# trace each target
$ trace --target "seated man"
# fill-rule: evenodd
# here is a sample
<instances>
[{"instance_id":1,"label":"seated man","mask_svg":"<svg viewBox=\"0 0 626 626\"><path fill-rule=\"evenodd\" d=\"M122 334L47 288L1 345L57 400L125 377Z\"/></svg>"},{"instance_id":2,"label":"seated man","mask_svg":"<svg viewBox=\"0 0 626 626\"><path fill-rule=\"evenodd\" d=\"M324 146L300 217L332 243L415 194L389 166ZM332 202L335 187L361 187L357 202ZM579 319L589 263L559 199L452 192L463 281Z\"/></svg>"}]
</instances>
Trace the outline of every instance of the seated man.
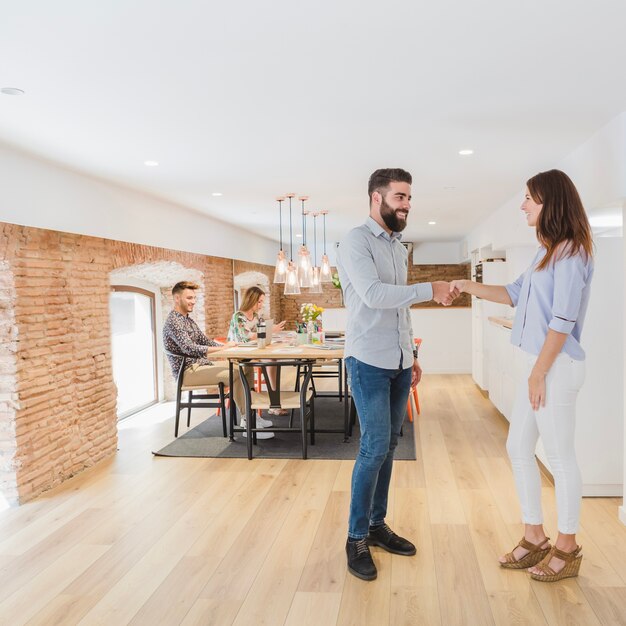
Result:
<instances>
[{"instance_id":1,"label":"seated man","mask_svg":"<svg viewBox=\"0 0 626 626\"><path fill-rule=\"evenodd\" d=\"M223 349L224 345L210 339L204 334L193 319L189 317L196 303L196 296L195 292L200 286L192 282L183 281L176 284L172 290L174 301L174 307L167 317L163 330L163 340L165 349L169 352L175 352L193 358L186 367L185 383L191 385L201 385L214 386L221 382L228 386L229 376L228 367L214 365L208 358L211 353ZM233 394L235 402L241 413L245 413L243 387L238 376L235 376ZM182 357L167 354L174 377L177 378L182 362ZM257 438L268 439L274 437L274 433L257 433ZM225 346L234 346L236 342L228 342Z\"/></svg>"}]
</instances>

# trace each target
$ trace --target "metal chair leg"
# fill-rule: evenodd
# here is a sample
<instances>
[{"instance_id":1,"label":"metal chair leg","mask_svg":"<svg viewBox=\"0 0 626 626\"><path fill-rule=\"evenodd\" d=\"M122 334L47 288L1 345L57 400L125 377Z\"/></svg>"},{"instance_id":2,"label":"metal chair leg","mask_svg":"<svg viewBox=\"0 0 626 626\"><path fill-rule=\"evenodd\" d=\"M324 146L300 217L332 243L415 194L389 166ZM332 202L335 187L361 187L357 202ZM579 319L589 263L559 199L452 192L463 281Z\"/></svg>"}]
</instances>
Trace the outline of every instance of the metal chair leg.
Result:
<instances>
[{"instance_id":1,"label":"metal chair leg","mask_svg":"<svg viewBox=\"0 0 626 626\"><path fill-rule=\"evenodd\" d=\"M182 392L179 387L177 391L176 402L176 408L175 431L175 438L178 437L180 414L181 409L180 408Z\"/></svg>"},{"instance_id":2,"label":"metal chair leg","mask_svg":"<svg viewBox=\"0 0 626 626\"><path fill-rule=\"evenodd\" d=\"M225 402L224 387L224 383L219 383L218 387L220 408L219 411L221 412L223 432L223 436L227 437L226 412Z\"/></svg>"},{"instance_id":3,"label":"metal chair leg","mask_svg":"<svg viewBox=\"0 0 626 626\"><path fill-rule=\"evenodd\" d=\"M193 390L189 390L188 395L188 401L189 405L187 409L187 426L189 429L190 425L191 411L192 407L191 407L193 395Z\"/></svg>"}]
</instances>

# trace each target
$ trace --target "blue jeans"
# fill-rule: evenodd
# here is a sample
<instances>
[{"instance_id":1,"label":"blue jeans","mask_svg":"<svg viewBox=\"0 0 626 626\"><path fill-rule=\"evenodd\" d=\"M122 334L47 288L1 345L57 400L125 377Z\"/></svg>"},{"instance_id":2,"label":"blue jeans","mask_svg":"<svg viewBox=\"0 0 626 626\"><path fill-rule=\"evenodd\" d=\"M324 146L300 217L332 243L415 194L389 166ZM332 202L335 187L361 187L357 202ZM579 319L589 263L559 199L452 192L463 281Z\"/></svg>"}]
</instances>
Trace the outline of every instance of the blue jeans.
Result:
<instances>
[{"instance_id":1,"label":"blue jeans","mask_svg":"<svg viewBox=\"0 0 626 626\"><path fill-rule=\"evenodd\" d=\"M383 369L366 364L352 357L347 357L346 366L353 396L358 413L361 433L360 447L352 475L351 498L348 537L360 540L368 535L369 527L383 523L387 512L388 490L391 477L394 452L405 416L412 375L412 368Z\"/></svg>"}]
</instances>

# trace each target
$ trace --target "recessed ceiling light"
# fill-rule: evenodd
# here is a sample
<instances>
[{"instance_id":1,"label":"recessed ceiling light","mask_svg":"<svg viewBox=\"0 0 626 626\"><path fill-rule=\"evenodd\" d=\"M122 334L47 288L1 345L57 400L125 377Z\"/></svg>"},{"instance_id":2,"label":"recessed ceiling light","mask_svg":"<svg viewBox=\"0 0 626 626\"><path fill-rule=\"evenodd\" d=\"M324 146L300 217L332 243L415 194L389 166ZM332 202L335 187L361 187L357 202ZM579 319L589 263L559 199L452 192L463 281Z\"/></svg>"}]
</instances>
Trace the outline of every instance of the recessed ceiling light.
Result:
<instances>
[{"instance_id":1,"label":"recessed ceiling light","mask_svg":"<svg viewBox=\"0 0 626 626\"><path fill-rule=\"evenodd\" d=\"M436 221L429 221L428 224L431 225L436 225Z\"/></svg>"},{"instance_id":2,"label":"recessed ceiling light","mask_svg":"<svg viewBox=\"0 0 626 626\"><path fill-rule=\"evenodd\" d=\"M454 186L444 186L444 190L451 191L451 190L455 190L457 188Z\"/></svg>"},{"instance_id":3,"label":"recessed ceiling light","mask_svg":"<svg viewBox=\"0 0 626 626\"><path fill-rule=\"evenodd\" d=\"M465 156L472 155L474 152L474 150L470 149L461 149L463 150L459 150L459 155Z\"/></svg>"},{"instance_id":4,"label":"recessed ceiling light","mask_svg":"<svg viewBox=\"0 0 626 626\"><path fill-rule=\"evenodd\" d=\"M0 89L1 94L17 96L22 95L25 93L22 89L10 87L4 87Z\"/></svg>"},{"instance_id":5,"label":"recessed ceiling light","mask_svg":"<svg viewBox=\"0 0 626 626\"><path fill-rule=\"evenodd\" d=\"M302 234L296 234L297 239L298 238L302 238Z\"/></svg>"},{"instance_id":6,"label":"recessed ceiling light","mask_svg":"<svg viewBox=\"0 0 626 626\"><path fill-rule=\"evenodd\" d=\"M159 165L159 163L158 161L150 160L146 160L148 161L144 161L144 165L150 167L155 167Z\"/></svg>"},{"instance_id":7,"label":"recessed ceiling light","mask_svg":"<svg viewBox=\"0 0 626 626\"><path fill-rule=\"evenodd\" d=\"M211 195L214 197L219 197L223 195L221 192L213 192Z\"/></svg>"}]
</instances>

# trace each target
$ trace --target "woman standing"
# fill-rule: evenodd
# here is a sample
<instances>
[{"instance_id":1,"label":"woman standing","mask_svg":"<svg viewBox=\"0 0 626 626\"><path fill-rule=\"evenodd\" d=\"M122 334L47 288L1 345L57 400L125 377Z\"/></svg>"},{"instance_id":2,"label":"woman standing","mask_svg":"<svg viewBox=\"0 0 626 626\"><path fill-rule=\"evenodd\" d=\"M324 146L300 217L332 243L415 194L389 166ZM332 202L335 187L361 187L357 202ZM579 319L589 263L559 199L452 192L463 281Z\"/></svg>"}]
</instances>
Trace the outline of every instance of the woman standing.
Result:
<instances>
[{"instance_id":1,"label":"woman standing","mask_svg":"<svg viewBox=\"0 0 626 626\"><path fill-rule=\"evenodd\" d=\"M466 292L484 299L517 307L510 341L527 353L527 372L518 387L507 442L525 527L524 536L514 550L500 558L501 567L516 569L528 568L533 579L550 582L577 575L582 558L581 548L576 542L582 493L582 483L575 453L575 400L585 378L585 353L580 343L593 272L593 245L590 225L577 190L568 176L559 170L549 170L529 179L521 210L525 213L528 225L535 228L540 247L528 269L515 282L505 286L482 285L468 280L453 281L450 291ZM543 528L540 473L535 458L535 446L541 436L555 482L559 533L553 548Z\"/></svg>"},{"instance_id":2,"label":"woman standing","mask_svg":"<svg viewBox=\"0 0 626 626\"><path fill-rule=\"evenodd\" d=\"M259 313L263 309L265 302L265 292L257 286L246 289L243 299L240 310L235 313L231 319L228 334L228 341L235 341L241 343L246 343L257 339L257 328L260 320ZM270 384L275 388L276 380L276 368L268 366L267 371ZM262 428L269 428L273 423L260 417L257 420L257 425ZM288 411L280 409L270 409L268 412L273 415L286 415ZM273 332L279 332L283 330L286 321L283 321L273 326Z\"/></svg>"}]
</instances>

